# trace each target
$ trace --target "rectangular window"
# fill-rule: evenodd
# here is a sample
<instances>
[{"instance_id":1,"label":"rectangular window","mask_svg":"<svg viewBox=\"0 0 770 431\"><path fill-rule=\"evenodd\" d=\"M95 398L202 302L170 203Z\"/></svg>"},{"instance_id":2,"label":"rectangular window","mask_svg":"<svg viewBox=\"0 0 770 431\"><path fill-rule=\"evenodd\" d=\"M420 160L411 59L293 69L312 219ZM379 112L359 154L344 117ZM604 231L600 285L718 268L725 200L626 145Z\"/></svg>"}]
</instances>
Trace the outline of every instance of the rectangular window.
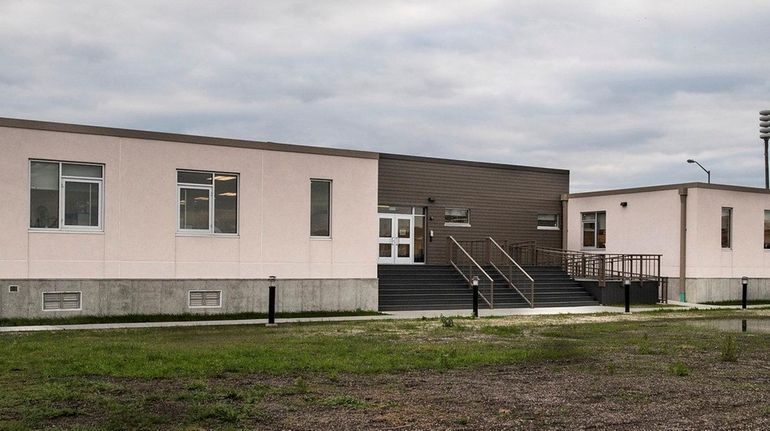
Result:
<instances>
[{"instance_id":1,"label":"rectangular window","mask_svg":"<svg viewBox=\"0 0 770 431\"><path fill-rule=\"evenodd\" d=\"M470 226L470 210L465 208L445 208L445 226Z\"/></svg>"},{"instance_id":2,"label":"rectangular window","mask_svg":"<svg viewBox=\"0 0 770 431\"><path fill-rule=\"evenodd\" d=\"M179 202L178 223L179 232L210 234L238 234L238 192L239 174L177 170L177 186Z\"/></svg>"},{"instance_id":3,"label":"rectangular window","mask_svg":"<svg viewBox=\"0 0 770 431\"><path fill-rule=\"evenodd\" d=\"M770 211L765 209L764 214L764 249L770 249Z\"/></svg>"},{"instance_id":4,"label":"rectangular window","mask_svg":"<svg viewBox=\"0 0 770 431\"><path fill-rule=\"evenodd\" d=\"M606 248L606 212L590 212L581 214L582 218L583 248L598 248L602 249Z\"/></svg>"},{"instance_id":5,"label":"rectangular window","mask_svg":"<svg viewBox=\"0 0 770 431\"><path fill-rule=\"evenodd\" d=\"M44 161L30 161L30 228L35 229L96 230L101 230L102 204L104 170L103 165Z\"/></svg>"},{"instance_id":6,"label":"rectangular window","mask_svg":"<svg viewBox=\"0 0 770 431\"><path fill-rule=\"evenodd\" d=\"M44 311L71 310L81 310L81 292L43 292L43 305L42 307Z\"/></svg>"},{"instance_id":7,"label":"rectangular window","mask_svg":"<svg viewBox=\"0 0 770 431\"><path fill-rule=\"evenodd\" d=\"M732 208L724 207L721 210L721 248L731 248L731 230Z\"/></svg>"},{"instance_id":8,"label":"rectangular window","mask_svg":"<svg viewBox=\"0 0 770 431\"><path fill-rule=\"evenodd\" d=\"M221 308L222 304L222 290L210 290L208 291L189 291L188 306L190 308Z\"/></svg>"},{"instance_id":9,"label":"rectangular window","mask_svg":"<svg viewBox=\"0 0 770 431\"><path fill-rule=\"evenodd\" d=\"M331 237L330 233L331 221L331 186L332 184L330 180L311 180L311 209L310 232L310 237L316 237L327 238Z\"/></svg>"},{"instance_id":10,"label":"rectangular window","mask_svg":"<svg viewBox=\"0 0 770 431\"><path fill-rule=\"evenodd\" d=\"M537 219L537 229L542 230L559 230L559 218L560 218L558 214L538 214Z\"/></svg>"}]
</instances>

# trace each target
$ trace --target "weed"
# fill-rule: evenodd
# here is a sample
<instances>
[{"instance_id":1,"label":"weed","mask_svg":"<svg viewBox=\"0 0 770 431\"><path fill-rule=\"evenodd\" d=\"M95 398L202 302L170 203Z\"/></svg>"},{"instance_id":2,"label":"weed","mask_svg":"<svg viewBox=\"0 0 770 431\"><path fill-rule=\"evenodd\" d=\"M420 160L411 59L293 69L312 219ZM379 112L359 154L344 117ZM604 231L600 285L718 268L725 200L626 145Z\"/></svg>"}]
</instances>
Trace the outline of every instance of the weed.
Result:
<instances>
[{"instance_id":1,"label":"weed","mask_svg":"<svg viewBox=\"0 0 770 431\"><path fill-rule=\"evenodd\" d=\"M442 314L440 317L441 323L443 328L449 328L454 326L454 322L453 318L445 316Z\"/></svg>"},{"instance_id":2,"label":"weed","mask_svg":"<svg viewBox=\"0 0 770 431\"><path fill-rule=\"evenodd\" d=\"M645 333L642 338L638 345L638 353L642 355L652 355L660 353L651 347L649 338L648 334Z\"/></svg>"},{"instance_id":3,"label":"weed","mask_svg":"<svg viewBox=\"0 0 770 431\"><path fill-rule=\"evenodd\" d=\"M723 340L721 347L721 351L720 360L724 362L736 362L738 357L738 349L736 341L734 336L730 335L726 335Z\"/></svg>"},{"instance_id":4,"label":"weed","mask_svg":"<svg viewBox=\"0 0 770 431\"><path fill-rule=\"evenodd\" d=\"M677 361L669 366L669 370L673 375L682 377L690 375L690 369L686 364L681 361Z\"/></svg>"}]
</instances>

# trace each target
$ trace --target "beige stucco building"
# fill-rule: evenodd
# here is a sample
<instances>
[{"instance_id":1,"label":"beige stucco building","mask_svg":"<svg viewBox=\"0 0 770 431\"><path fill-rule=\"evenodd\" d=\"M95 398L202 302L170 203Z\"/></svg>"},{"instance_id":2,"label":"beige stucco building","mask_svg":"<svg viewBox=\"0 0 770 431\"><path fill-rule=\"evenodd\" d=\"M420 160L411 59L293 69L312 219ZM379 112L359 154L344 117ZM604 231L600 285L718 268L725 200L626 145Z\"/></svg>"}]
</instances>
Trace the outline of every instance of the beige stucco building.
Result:
<instances>
[{"instance_id":1,"label":"beige stucco building","mask_svg":"<svg viewBox=\"0 0 770 431\"><path fill-rule=\"evenodd\" d=\"M612 254L635 253L661 254L661 275L668 278L669 299L703 302L735 300L741 297L741 276L749 277L749 299L770 299L770 191L756 188L700 183L688 183L659 186L571 194L566 197L566 224L565 241L568 249Z\"/></svg>"},{"instance_id":2,"label":"beige stucco building","mask_svg":"<svg viewBox=\"0 0 770 431\"><path fill-rule=\"evenodd\" d=\"M268 275L279 278L278 311L377 309L377 153L353 151L7 119L0 119L0 219L4 226L0 242L0 316L38 317L65 310L95 314L125 314L264 311Z\"/></svg>"}]
</instances>

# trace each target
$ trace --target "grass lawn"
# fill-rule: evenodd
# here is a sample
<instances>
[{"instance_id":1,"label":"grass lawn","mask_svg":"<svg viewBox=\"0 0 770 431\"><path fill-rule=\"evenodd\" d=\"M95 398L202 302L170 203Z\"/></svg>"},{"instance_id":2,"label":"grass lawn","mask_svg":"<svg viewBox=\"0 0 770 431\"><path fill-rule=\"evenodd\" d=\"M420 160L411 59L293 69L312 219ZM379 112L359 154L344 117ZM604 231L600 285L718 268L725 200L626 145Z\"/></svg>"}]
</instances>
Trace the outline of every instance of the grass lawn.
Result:
<instances>
[{"instance_id":1,"label":"grass lawn","mask_svg":"<svg viewBox=\"0 0 770 431\"><path fill-rule=\"evenodd\" d=\"M706 302L703 304L712 305L735 306L742 305L742 300L730 300L728 301ZM770 305L770 300L747 300L747 305Z\"/></svg>"},{"instance_id":2,"label":"grass lawn","mask_svg":"<svg viewBox=\"0 0 770 431\"><path fill-rule=\"evenodd\" d=\"M171 328L2 334L0 338L0 429L361 429L406 429L629 428L721 428L740 420L743 426L766 429L770 423L770 333L728 334L688 323L689 319L734 318L770 319L770 311L659 311L626 315L521 316L489 319L443 319L297 324L268 328L260 326Z\"/></svg>"},{"instance_id":3,"label":"grass lawn","mask_svg":"<svg viewBox=\"0 0 770 431\"><path fill-rule=\"evenodd\" d=\"M141 314L106 316L82 316L39 318L0 318L0 326L62 325L77 324L120 323L149 322L205 321L224 320L267 319L267 313L259 313L247 312L245 313L233 313L227 314L223 313L201 314L196 313L174 314ZM367 316L383 314L375 311L358 310L354 311L326 311L283 313L276 313L276 318L330 317L337 316Z\"/></svg>"}]
</instances>

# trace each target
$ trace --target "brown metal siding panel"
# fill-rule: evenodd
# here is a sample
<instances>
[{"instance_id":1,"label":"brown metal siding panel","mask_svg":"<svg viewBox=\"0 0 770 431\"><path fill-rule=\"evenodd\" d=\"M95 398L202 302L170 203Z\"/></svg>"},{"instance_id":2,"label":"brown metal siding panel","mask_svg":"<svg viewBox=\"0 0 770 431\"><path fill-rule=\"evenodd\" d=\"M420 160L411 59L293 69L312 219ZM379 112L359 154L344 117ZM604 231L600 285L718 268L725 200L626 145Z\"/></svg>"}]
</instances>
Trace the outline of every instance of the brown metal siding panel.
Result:
<instances>
[{"instance_id":1,"label":"brown metal siding panel","mask_svg":"<svg viewBox=\"0 0 770 431\"><path fill-rule=\"evenodd\" d=\"M569 171L520 169L495 166L466 166L449 163L440 163L435 160L428 161L381 158L379 162L379 203L384 204L397 204L428 207L428 229L434 231L434 240L427 245L427 264L446 264L446 239L450 234L459 240L473 240L491 236L499 241L522 241L535 240L544 246L561 248L561 232L536 229L536 217L538 213L561 213L560 196L569 191ZM444 209L448 207L467 208L471 210L471 227L444 227ZM428 202L428 197L434 197L435 203Z\"/></svg>"}]
</instances>

